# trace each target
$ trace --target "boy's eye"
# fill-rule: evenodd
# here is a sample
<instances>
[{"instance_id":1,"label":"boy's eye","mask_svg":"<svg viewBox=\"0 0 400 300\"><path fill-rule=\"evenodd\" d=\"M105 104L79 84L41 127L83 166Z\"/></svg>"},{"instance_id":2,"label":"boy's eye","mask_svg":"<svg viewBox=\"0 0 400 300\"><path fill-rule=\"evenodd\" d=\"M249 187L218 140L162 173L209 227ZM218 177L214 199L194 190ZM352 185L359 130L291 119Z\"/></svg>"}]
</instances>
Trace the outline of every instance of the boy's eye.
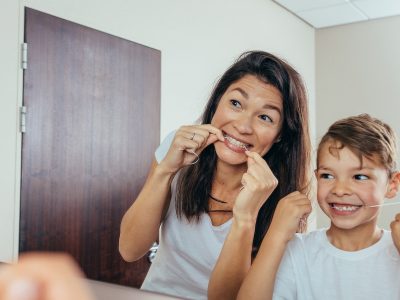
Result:
<instances>
[{"instance_id":1,"label":"boy's eye","mask_svg":"<svg viewBox=\"0 0 400 300\"><path fill-rule=\"evenodd\" d=\"M366 180L370 178L366 175L361 174L357 174L353 176L355 177L354 178L357 180Z\"/></svg>"},{"instance_id":2,"label":"boy's eye","mask_svg":"<svg viewBox=\"0 0 400 300\"><path fill-rule=\"evenodd\" d=\"M273 121L269 116L264 114L265 115L261 115L259 116L261 120L262 119L264 121L271 122L272 124Z\"/></svg>"},{"instance_id":3,"label":"boy's eye","mask_svg":"<svg viewBox=\"0 0 400 300\"><path fill-rule=\"evenodd\" d=\"M319 176L319 178L326 179L333 179L334 177L334 176L328 173L321 173Z\"/></svg>"},{"instance_id":4,"label":"boy's eye","mask_svg":"<svg viewBox=\"0 0 400 300\"><path fill-rule=\"evenodd\" d=\"M231 103L234 107L239 108L241 107L241 103L237 100L234 99L230 100Z\"/></svg>"}]
</instances>

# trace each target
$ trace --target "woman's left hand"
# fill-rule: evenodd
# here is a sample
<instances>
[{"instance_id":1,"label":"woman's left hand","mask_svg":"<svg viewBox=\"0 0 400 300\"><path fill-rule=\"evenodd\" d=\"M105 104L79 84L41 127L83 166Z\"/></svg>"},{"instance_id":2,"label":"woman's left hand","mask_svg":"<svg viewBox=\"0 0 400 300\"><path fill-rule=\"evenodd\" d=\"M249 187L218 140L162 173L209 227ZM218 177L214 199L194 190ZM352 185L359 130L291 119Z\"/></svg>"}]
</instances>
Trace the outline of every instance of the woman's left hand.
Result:
<instances>
[{"instance_id":1,"label":"woman's left hand","mask_svg":"<svg viewBox=\"0 0 400 300\"><path fill-rule=\"evenodd\" d=\"M236 199L233 209L234 217L240 220L255 222L256 221L259 210L266 200L272 193L278 185L278 181L272 172L267 163L258 153L254 152L246 151L248 168L246 173L243 174L242 181L243 188L239 193Z\"/></svg>"},{"instance_id":2,"label":"woman's left hand","mask_svg":"<svg viewBox=\"0 0 400 300\"><path fill-rule=\"evenodd\" d=\"M390 226L391 228L391 232L393 241L398 250L398 251L400 255L400 213L399 213L395 216L395 220L391 222Z\"/></svg>"}]
</instances>

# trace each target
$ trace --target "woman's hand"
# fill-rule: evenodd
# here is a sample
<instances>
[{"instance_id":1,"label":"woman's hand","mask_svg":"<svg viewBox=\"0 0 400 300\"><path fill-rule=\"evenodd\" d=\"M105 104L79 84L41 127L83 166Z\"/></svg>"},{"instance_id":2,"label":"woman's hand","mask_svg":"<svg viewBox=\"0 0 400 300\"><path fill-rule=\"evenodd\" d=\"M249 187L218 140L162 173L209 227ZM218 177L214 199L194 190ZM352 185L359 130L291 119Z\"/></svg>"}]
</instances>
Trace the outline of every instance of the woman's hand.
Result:
<instances>
[{"instance_id":1,"label":"woman's hand","mask_svg":"<svg viewBox=\"0 0 400 300\"><path fill-rule=\"evenodd\" d=\"M7 300L5 299L56 300L69 300L73 299L80 300L90 300L94 299L89 287L83 278L84 276L81 270L74 260L68 254L54 253L29 253L21 256L17 264L11 265L5 265L0 267L0 299Z\"/></svg>"},{"instance_id":2,"label":"woman's hand","mask_svg":"<svg viewBox=\"0 0 400 300\"><path fill-rule=\"evenodd\" d=\"M247 172L243 174L242 181L243 188L238 195L234 205L233 212L236 219L254 222L256 221L258 213L261 207L278 185L278 181L274 175L266 162L258 153L254 152L246 151L248 158L247 162L248 166Z\"/></svg>"},{"instance_id":3,"label":"woman's hand","mask_svg":"<svg viewBox=\"0 0 400 300\"><path fill-rule=\"evenodd\" d=\"M171 173L176 173L179 169L192 163L196 160L201 151L209 145L219 140L223 142L224 138L221 130L209 124L202 125L182 126L176 133L172 143L168 152L164 159L160 162L160 166Z\"/></svg>"},{"instance_id":4,"label":"woman's hand","mask_svg":"<svg viewBox=\"0 0 400 300\"><path fill-rule=\"evenodd\" d=\"M391 228L391 232L393 241L398 250L398 251L400 255L400 213L399 213L395 216L395 220L391 222L390 226Z\"/></svg>"},{"instance_id":5,"label":"woman's hand","mask_svg":"<svg viewBox=\"0 0 400 300\"><path fill-rule=\"evenodd\" d=\"M309 199L306 195L296 191L289 194L283 198L279 201L276 209L270 226L268 232L269 235L280 240L285 243L289 241L297 231L299 227L303 226L302 222L306 222L306 218L311 212L312 208L311 203Z\"/></svg>"}]
</instances>

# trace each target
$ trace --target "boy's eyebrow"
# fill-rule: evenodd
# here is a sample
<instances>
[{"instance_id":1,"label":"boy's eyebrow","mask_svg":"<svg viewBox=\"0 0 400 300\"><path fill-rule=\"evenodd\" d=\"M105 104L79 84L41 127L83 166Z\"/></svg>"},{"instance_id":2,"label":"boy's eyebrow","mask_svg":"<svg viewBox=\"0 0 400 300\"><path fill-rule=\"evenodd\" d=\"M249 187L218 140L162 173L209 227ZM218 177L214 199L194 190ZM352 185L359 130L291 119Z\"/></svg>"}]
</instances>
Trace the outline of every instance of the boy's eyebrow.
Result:
<instances>
[{"instance_id":1,"label":"boy's eyebrow","mask_svg":"<svg viewBox=\"0 0 400 300\"><path fill-rule=\"evenodd\" d=\"M330 170L330 168L323 166L318 166L315 170L317 171L322 169L323 170Z\"/></svg>"},{"instance_id":2,"label":"boy's eyebrow","mask_svg":"<svg viewBox=\"0 0 400 300\"><path fill-rule=\"evenodd\" d=\"M365 166L361 166L359 167L355 167L348 170L352 171L369 170L373 170L376 168L372 167ZM316 171L321 170L332 170L331 168L323 166L320 166L316 168Z\"/></svg>"}]
</instances>

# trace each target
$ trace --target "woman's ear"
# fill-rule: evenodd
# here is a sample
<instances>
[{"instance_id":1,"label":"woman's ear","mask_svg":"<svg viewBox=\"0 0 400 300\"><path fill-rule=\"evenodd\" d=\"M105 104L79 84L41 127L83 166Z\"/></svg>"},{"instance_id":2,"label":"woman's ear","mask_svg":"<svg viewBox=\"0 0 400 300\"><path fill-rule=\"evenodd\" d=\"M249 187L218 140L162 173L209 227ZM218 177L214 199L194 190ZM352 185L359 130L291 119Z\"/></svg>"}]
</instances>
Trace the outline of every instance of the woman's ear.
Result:
<instances>
[{"instance_id":1,"label":"woman's ear","mask_svg":"<svg viewBox=\"0 0 400 300\"><path fill-rule=\"evenodd\" d=\"M390 199L396 196L400 186L400 172L394 172L391 177L389 181L388 189L386 193L385 197Z\"/></svg>"}]
</instances>

